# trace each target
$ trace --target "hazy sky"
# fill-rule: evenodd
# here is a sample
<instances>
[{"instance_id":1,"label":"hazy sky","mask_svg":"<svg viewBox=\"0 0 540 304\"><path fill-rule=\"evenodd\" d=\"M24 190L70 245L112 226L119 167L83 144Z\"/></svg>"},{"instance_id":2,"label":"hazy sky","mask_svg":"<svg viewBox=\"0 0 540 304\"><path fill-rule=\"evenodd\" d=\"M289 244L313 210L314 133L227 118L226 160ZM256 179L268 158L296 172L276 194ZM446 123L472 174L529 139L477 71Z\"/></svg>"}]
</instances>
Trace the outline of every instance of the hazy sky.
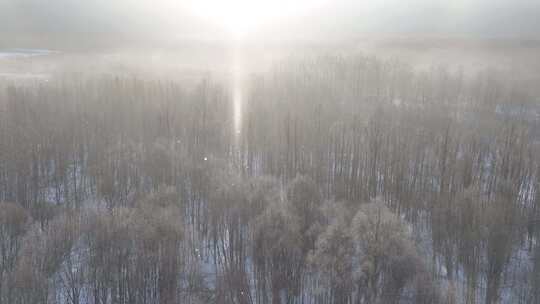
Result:
<instances>
[{"instance_id":1,"label":"hazy sky","mask_svg":"<svg viewBox=\"0 0 540 304\"><path fill-rule=\"evenodd\" d=\"M361 1L357 0L327 0L324 9L305 13L303 17L295 20L280 20L279 27L289 26L287 33L305 34L324 33L331 35L338 33L350 34L368 32L440 34L496 36L509 36L527 38L540 38L540 0L412 0L408 1L398 0ZM123 35L138 37L176 36L207 37L217 32L215 26L190 14L186 9L188 0L94 0L90 1L78 0L0 0L0 18L2 25L0 32L5 37L16 35L41 34L52 34L56 35L90 33L98 37L102 35L106 36Z\"/></svg>"}]
</instances>

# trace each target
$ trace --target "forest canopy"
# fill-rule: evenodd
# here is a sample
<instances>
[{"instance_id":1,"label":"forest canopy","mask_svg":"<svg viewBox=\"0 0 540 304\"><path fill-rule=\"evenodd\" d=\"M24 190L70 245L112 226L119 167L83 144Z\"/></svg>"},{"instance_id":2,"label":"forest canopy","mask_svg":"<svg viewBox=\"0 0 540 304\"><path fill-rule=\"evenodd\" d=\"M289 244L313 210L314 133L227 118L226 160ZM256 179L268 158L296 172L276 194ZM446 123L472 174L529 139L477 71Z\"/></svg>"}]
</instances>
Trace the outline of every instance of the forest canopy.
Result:
<instances>
[{"instance_id":1,"label":"forest canopy","mask_svg":"<svg viewBox=\"0 0 540 304\"><path fill-rule=\"evenodd\" d=\"M530 88L504 72L489 71L472 76L440 67L419 71L402 62L358 55L285 60L273 70L253 75L245 99L242 132L235 132L234 105L229 89L210 77L191 87L182 82L131 77L98 77L0 84L0 303L428 303L538 303L540 299L540 178L538 102Z\"/></svg>"}]
</instances>

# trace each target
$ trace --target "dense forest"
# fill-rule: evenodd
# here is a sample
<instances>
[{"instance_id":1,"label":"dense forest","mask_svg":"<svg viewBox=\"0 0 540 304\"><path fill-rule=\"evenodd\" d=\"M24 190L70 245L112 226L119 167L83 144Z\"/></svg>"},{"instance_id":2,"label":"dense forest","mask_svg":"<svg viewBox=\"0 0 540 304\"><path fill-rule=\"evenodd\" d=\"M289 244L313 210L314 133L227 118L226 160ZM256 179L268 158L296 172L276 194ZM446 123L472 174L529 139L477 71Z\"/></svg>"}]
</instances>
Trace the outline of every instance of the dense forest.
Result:
<instances>
[{"instance_id":1,"label":"dense forest","mask_svg":"<svg viewBox=\"0 0 540 304\"><path fill-rule=\"evenodd\" d=\"M234 107L229 88L209 77L192 86L173 81L111 76L0 84L0 304L63 303L75 304L152 303L442 303L540 303L540 106L532 88L519 82L512 74L491 70L470 74L438 67L421 70L395 60L385 60L359 55L286 59L269 71L250 75L243 107L241 132L234 130Z\"/></svg>"}]
</instances>

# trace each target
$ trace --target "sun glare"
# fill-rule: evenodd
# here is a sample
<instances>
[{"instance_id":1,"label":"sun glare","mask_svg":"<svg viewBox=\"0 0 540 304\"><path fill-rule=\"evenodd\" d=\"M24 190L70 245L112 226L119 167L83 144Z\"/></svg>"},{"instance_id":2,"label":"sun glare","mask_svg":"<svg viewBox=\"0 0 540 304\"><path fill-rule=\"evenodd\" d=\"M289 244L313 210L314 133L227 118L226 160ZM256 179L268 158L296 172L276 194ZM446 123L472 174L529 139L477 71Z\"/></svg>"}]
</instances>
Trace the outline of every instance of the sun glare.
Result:
<instances>
[{"instance_id":1,"label":"sun glare","mask_svg":"<svg viewBox=\"0 0 540 304\"><path fill-rule=\"evenodd\" d=\"M322 5L327 0L298 0L294 1L276 0L232 0L228 1L222 0L192 0L189 5L193 14L207 21L225 29L236 37L242 37L254 31L260 27L275 22L280 22L283 18L299 16L308 12L313 9Z\"/></svg>"}]
</instances>

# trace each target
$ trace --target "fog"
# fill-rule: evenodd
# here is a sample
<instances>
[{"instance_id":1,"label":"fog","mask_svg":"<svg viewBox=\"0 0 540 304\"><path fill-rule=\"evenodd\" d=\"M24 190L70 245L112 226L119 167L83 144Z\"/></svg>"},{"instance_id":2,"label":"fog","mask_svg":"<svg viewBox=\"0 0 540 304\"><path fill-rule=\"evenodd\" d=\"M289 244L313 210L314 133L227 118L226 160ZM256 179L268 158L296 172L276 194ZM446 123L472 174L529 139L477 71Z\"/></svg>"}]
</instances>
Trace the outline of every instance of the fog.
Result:
<instances>
[{"instance_id":1,"label":"fog","mask_svg":"<svg viewBox=\"0 0 540 304\"><path fill-rule=\"evenodd\" d=\"M481 0L432 1L424 0L398 1L399 0L369 1L336 0L327 1L316 9L302 13L302 18L290 16L258 30L262 32L267 31L281 39L306 39L327 38L344 35L348 37L361 33L438 34L464 35L486 37L536 38L540 35L540 22L537 17L540 10L540 4L533 0L518 0L514 1L498 0L493 1ZM216 25L190 14L190 0L177 1L167 0L152 1L130 0L107 1L103 0L90 1L58 0L45 1L37 0L2 0L0 4L0 16L2 20L2 26L0 30L5 38L2 43L14 38L20 39L29 36L46 40L47 35L55 36L62 35L70 39L85 40L79 35L90 35L85 39L98 40L118 40L120 44L123 39L145 39L165 41L185 38L222 39L224 34Z\"/></svg>"},{"instance_id":2,"label":"fog","mask_svg":"<svg viewBox=\"0 0 540 304\"><path fill-rule=\"evenodd\" d=\"M0 0L0 303L35 304L417 304L540 304L540 2L531 0L408 0L355 1L351 0L93 0Z\"/></svg>"}]
</instances>

